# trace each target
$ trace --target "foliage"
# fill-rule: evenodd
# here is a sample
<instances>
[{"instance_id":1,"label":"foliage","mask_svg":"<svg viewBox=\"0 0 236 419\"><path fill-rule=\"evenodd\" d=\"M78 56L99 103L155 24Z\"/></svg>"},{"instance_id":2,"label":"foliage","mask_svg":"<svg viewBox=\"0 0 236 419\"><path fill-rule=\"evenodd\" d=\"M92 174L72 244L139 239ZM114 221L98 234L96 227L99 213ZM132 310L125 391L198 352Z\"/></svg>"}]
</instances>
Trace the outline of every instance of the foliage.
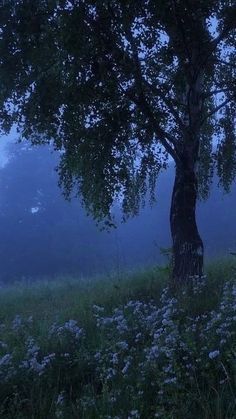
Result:
<instances>
[{"instance_id":1,"label":"foliage","mask_svg":"<svg viewBox=\"0 0 236 419\"><path fill-rule=\"evenodd\" d=\"M85 206L98 220L106 216L108 225L112 224L110 209L115 198L123 196L123 209L126 214L136 214L145 197L148 187L153 200L156 178L161 168L166 166L169 153L177 162L181 155L185 133L200 133L192 143L199 151L199 179L203 185L199 193L206 197L215 158L218 162L218 170L224 185L227 189L235 176L235 132L234 127L235 105L235 6L230 0L179 1L154 1L150 0L121 2L114 1L36 0L4 0L0 8L0 48L1 52L0 73L1 86L0 91L1 122L2 130L6 131L14 122L18 125L21 135L35 143L44 143L53 139L55 148L63 151L59 170L66 197L77 192L82 193ZM194 124L194 101L198 101L200 108L198 114L198 129ZM212 141L216 134L219 141L219 147L216 153L212 153ZM193 85L200 78L200 97L194 96Z\"/></svg>"},{"instance_id":2,"label":"foliage","mask_svg":"<svg viewBox=\"0 0 236 419\"><path fill-rule=\"evenodd\" d=\"M171 418L234 418L235 406L235 329L236 291L231 269L227 262L222 268L225 276L222 275L220 266L215 265L210 269L208 278L195 278L192 285L179 291L175 297L171 296L162 279L153 281L159 274L157 269L132 278L115 281L87 285L82 283L35 285L28 289L12 288L2 289L1 325L0 362L1 388L0 393L2 418L44 417L59 418ZM3 319L4 306L6 311Z\"/></svg>"}]
</instances>

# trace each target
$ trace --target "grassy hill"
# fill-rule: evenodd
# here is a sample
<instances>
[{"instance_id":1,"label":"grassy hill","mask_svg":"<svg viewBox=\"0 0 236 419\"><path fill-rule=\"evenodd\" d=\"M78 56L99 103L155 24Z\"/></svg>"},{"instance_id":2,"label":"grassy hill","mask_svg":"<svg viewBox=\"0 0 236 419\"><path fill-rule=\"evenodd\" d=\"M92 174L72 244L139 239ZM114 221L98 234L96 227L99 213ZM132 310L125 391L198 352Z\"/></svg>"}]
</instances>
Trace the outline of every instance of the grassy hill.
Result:
<instances>
[{"instance_id":1,"label":"grassy hill","mask_svg":"<svg viewBox=\"0 0 236 419\"><path fill-rule=\"evenodd\" d=\"M235 329L236 307L235 261L229 259L208 265L206 278L196 278L191 287L186 287L175 295L171 295L167 285L168 269L153 268L146 271L103 279L79 280L68 278L56 281L31 284L17 284L0 290L0 418L86 418L117 418L158 418L231 419L235 418L236 367L235 363L236 349Z\"/></svg>"}]
</instances>

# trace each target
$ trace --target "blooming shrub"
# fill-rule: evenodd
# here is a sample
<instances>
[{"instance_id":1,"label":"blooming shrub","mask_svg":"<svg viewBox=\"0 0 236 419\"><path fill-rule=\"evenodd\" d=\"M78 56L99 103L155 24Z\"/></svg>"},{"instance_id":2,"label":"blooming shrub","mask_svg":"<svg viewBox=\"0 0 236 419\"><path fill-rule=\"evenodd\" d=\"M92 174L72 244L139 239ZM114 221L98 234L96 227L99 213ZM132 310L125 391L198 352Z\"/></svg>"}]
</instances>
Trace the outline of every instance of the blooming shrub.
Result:
<instances>
[{"instance_id":1,"label":"blooming shrub","mask_svg":"<svg viewBox=\"0 0 236 419\"><path fill-rule=\"evenodd\" d=\"M97 347L90 345L91 336L72 319L62 324L55 323L51 325L42 341L35 336L35 320L31 317L26 320L17 315L10 325L0 325L0 378L2 387L0 391L1 401L0 417L8 417L11 405L11 415L15 417L23 410L30 413L28 417L33 416L32 407L50 412L50 417L60 418L69 417L120 419L127 418L208 418L225 417L233 419L235 410L235 356L236 286L233 280L226 282L213 311L206 308L198 309L191 304L191 297L196 302L204 297L208 291L206 278L193 278L191 288L182 290L174 298L168 288L164 289L158 305L153 299L147 302L132 300L108 313L105 307L93 306L94 321L92 334L97 334ZM42 401L51 398L47 408L43 406L39 407L36 394L39 390L42 394ZM32 385L36 390L32 396Z\"/></svg>"},{"instance_id":2,"label":"blooming shrub","mask_svg":"<svg viewBox=\"0 0 236 419\"><path fill-rule=\"evenodd\" d=\"M125 417L129 405L131 412L133 407L137 408L137 417L161 417L166 418L169 413L175 417L182 417L185 413L188 418L195 405L196 413L200 408L197 391L204 397L205 390L214 393L215 389L219 394L225 392L225 385L231 387L230 373L235 366L235 354L236 286L233 281L225 284L221 301L216 310L193 316L189 316L188 312L183 309L189 298L189 293L184 289L177 298L170 297L168 288L164 289L161 299L161 305L157 305L152 301L145 303L141 301L131 301L123 307L115 309L111 316L105 316L103 307L94 307L94 313L98 327L103 335L104 346L94 354L96 362L96 372L106 392L107 410L114 414L118 411ZM206 286L206 278L201 279L195 278L192 285L192 292L195 298L200 298ZM125 406L122 411L121 406Z\"/></svg>"}]
</instances>

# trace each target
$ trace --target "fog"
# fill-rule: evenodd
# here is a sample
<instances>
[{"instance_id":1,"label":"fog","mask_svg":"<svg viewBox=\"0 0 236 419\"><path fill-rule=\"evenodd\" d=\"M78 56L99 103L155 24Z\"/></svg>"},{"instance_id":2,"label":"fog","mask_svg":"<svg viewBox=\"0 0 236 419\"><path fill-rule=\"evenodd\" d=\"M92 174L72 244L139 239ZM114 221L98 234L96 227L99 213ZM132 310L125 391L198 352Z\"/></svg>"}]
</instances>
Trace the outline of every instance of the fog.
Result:
<instances>
[{"instance_id":1,"label":"fog","mask_svg":"<svg viewBox=\"0 0 236 419\"><path fill-rule=\"evenodd\" d=\"M117 228L108 232L99 230L92 218L87 216L78 199L73 199L69 202L65 200L58 186L58 176L55 170L59 157L49 146L31 147L26 144L15 144L16 133L12 132L10 136L1 138L0 147L0 229L1 233L0 252L0 280L4 283L25 279L52 278L65 275L82 276L100 275L159 264L167 262L159 249L171 246L169 223L169 210L173 180L173 165L165 172L161 174L157 183L157 202L152 208L147 204L136 218L129 219L125 224L118 221ZM230 249L236 248L236 188L234 184L231 193L227 195L219 189L217 179L215 178L209 200L198 204L197 214L199 229L205 244L207 259L227 255ZM114 210L120 220L119 205Z\"/></svg>"}]
</instances>

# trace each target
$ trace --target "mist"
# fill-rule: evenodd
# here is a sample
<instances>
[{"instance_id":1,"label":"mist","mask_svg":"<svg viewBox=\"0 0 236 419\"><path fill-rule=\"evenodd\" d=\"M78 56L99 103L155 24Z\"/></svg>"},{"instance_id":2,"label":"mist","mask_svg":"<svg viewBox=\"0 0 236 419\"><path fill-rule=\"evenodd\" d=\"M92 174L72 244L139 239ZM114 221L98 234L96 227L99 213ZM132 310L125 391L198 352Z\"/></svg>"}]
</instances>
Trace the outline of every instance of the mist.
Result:
<instances>
[{"instance_id":1,"label":"mist","mask_svg":"<svg viewBox=\"0 0 236 419\"><path fill-rule=\"evenodd\" d=\"M152 208L148 204L140 210L140 214L122 223L119 202L114 209L117 222L117 228L102 232L90 215L88 217L78 198L66 201L58 185L58 175L55 169L59 161L59 155L48 146L33 147L26 143L15 143L16 135L13 130L10 136L1 139L0 182L0 228L1 232L0 255L0 281L6 283L22 280L30 280L68 275L81 277L108 274L160 264L165 264L167 260L162 253L162 248L169 248L171 244L169 225L169 208L174 175L173 163L171 163L169 169L161 174L157 182L156 203ZM225 194L218 186L218 179L214 177L210 198L205 202L198 202L197 214L199 229L204 241L207 260L220 256L227 256L230 249L236 248L236 216L235 212L236 200L236 188L234 184L230 194Z\"/></svg>"}]
</instances>

